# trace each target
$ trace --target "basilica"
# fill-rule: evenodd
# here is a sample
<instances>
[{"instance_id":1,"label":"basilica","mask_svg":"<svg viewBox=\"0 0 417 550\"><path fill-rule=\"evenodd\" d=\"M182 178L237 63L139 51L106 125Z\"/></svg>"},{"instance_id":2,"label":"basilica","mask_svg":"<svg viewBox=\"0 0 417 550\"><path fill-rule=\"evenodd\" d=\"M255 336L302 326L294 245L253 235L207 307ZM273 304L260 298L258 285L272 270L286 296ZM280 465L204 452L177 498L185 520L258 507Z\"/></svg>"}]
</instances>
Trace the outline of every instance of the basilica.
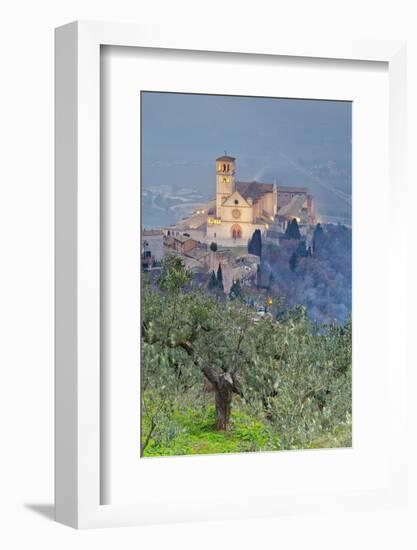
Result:
<instances>
[{"instance_id":1,"label":"basilica","mask_svg":"<svg viewBox=\"0 0 417 550\"><path fill-rule=\"evenodd\" d=\"M182 220L170 229L169 234L174 235L187 235L201 242L216 242L223 245L232 246L246 245L257 228L265 236L272 223L276 228L278 221L285 230L285 224L291 219L295 217L301 222L312 223L314 218L312 198L306 187L288 187L278 186L274 183L263 183L255 181L236 181L236 158L225 154L216 159L216 192L215 199L197 209L191 216Z\"/></svg>"},{"instance_id":2,"label":"basilica","mask_svg":"<svg viewBox=\"0 0 417 550\"><path fill-rule=\"evenodd\" d=\"M216 196L215 207L208 212L206 232L208 239L221 242L236 241L247 242L251 237L256 229L260 229L263 234L277 213L277 192L276 185L272 183L267 183L236 181L235 175L236 169L236 158L225 155L216 159Z\"/></svg>"}]
</instances>

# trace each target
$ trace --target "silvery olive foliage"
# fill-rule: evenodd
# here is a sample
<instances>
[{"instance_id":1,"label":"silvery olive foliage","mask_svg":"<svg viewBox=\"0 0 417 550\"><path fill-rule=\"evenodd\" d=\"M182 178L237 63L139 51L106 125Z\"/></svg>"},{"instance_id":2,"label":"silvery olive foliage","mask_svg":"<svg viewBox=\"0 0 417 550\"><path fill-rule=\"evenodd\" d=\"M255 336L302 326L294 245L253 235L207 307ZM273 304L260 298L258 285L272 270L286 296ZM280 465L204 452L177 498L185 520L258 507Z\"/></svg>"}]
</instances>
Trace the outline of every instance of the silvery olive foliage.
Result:
<instances>
[{"instance_id":1,"label":"silvery olive foliage","mask_svg":"<svg viewBox=\"0 0 417 550\"><path fill-rule=\"evenodd\" d=\"M165 259L159 278L143 277L142 292L141 394L142 426L142 453L150 443L168 446L181 429L174 421L181 411L203 408L212 402L216 412L216 428L220 430L233 430L231 423L231 411L234 406L263 424L269 438L262 437L262 446L258 450L305 448L313 446L333 446L332 439L342 430L346 446L350 446L351 404L351 324L349 320L344 326L312 326L303 307L290 311L278 321L268 314L260 319L253 307L245 303L243 296L232 300L211 295L194 286L192 275L177 256Z\"/></svg>"}]
</instances>

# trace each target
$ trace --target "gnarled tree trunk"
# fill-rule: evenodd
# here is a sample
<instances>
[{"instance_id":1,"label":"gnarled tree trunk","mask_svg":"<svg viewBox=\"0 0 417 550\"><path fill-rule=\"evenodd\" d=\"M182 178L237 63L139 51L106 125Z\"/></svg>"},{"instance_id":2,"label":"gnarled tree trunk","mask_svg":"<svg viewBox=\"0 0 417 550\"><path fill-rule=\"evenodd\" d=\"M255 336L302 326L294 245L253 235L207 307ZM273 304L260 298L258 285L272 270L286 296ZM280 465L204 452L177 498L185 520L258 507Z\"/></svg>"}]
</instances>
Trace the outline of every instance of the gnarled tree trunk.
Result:
<instances>
[{"instance_id":1,"label":"gnarled tree trunk","mask_svg":"<svg viewBox=\"0 0 417 550\"><path fill-rule=\"evenodd\" d=\"M228 430L230 426L230 418L231 414L232 398L233 390L231 385L227 381L223 380L218 384L214 388L215 395L216 413L216 430Z\"/></svg>"},{"instance_id":2,"label":"gnarled tree trunk","mask_svg":"<svg viewBox=\"0 0 417 550\"><path fill-rule=\"evenodd\" d=\"M232 404L233 392L241 396L242 396L242 390L239 381L235 375L228 372L222 372L220 373L213 368L205 365L202 370L215 395L216 415L216 423L215 425L217 430L228 430L230 427L230 421Z\"/></svg>"}]
</instances>

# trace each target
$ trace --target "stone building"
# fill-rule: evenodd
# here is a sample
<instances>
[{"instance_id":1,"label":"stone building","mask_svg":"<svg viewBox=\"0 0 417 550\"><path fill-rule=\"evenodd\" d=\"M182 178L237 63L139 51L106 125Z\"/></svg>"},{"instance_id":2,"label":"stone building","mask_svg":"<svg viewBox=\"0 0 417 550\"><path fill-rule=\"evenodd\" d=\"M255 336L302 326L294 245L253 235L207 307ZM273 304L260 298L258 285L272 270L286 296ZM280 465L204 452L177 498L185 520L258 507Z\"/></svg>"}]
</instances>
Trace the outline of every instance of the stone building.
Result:
<instances>
[{"instance_id":1,"label":"stone building","mask_svg":"<svg viewBox=\"0 0 417 550\"><path fill-rule=\"evenodd\" d=\"M236 180L236 158L225 154L215 160L216 188L215 199L201 206L190 215L169 228L165 228L165 234L171 236L185 235L198 241L207 243L214 242L224 246L246 246L256 229L260 230L264 237L272 224L278 232L284 231L289 220L295 217L303 224L307 225L315 223L314 207L313 198L306 187L292 187L254 181L242 181Z\"/></svg>"},{"instance_id":2,"label":"stone building","mask_svg":"<svg viewBox=\"0 0 417 550\"><path fill-rule=\"evenodd\" d=\"M196 240L184 235L178 235L172 236L166 236L164 240L164 245L167 247L180 254L186 254L188 253L197 247L198 243Z\"/></svg>"},{"instance_id":3,"label":"stone building","mask_svg":"<svg viewBox=\"0 0 417 550\"><path fill-rule=\"evenodd\" d=\"M159 262L163 260L164 254L164 245L163 243L164 235L162 230L142 230L141 235L141 253L143 268L146 269L150 268L155 262Z\"/></svg>"},{"instance_id":4,"label":"stone building","mask_svg":"<svg viewBox=\"0 0 417 550\"><path fill-rule=\"evenodd\" d=\"M233 245L246 244L256 229L260 229L263 234L277 212L277 195L276 184L268 183L236 181L235 175L236 171L236 158L226 155L216 159L216 206L208 212L206 231L207 238L222 244Z\"/></svg>"}]
</instances>

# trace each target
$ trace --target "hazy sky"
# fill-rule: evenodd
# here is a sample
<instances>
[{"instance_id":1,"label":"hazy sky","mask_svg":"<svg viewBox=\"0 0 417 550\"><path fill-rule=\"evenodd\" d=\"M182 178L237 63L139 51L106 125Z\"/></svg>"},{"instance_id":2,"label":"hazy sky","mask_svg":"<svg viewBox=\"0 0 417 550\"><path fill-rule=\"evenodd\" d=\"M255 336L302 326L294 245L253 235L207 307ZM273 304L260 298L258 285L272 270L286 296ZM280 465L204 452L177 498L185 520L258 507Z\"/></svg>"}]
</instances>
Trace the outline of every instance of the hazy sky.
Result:
<instances>
[{"instance_id":1,"label":"hazy sky","mask_svg":"<svg viewBox=\"0 0 417 550\"><path fill-rule=\"evenodd\" d=\"M237 180L275 181L287 185L300 185L309 187L315 198L319 213L351 220L351 102L346 102L181 94L146 92L141 95L142 105L142 190L156 189L165 186L175 189L184 187L194 189L207 198L214 196L215 188L215 158L226 152L237 158Z\"/></svg>"}]
</instances>

